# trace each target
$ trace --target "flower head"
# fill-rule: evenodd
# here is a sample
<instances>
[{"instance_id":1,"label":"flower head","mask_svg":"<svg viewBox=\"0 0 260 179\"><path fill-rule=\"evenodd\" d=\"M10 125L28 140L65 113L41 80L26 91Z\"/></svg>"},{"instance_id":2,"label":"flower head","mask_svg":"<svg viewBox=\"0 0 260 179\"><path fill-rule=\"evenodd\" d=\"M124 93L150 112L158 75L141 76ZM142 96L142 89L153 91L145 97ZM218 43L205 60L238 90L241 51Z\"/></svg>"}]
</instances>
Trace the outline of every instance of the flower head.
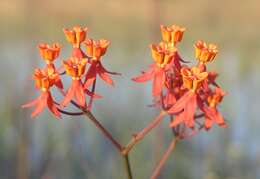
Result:
<instances>
[{"instance_id":1,"label":"flower head","mask_svg":"<svg viewBox=\"0 0 260 179\"><path fill-rule=\"evenodd\" d=\"M216 107L222 100L225 95L225 93L222 89L217 87L216 89L215 87L215 90L212 94L208 96L207 101L210 107Z\"/></svg>"},{"instance_id":2,"label":"flower head","mask_svg":"<svg viewBox=\"0 0 260 179\"><path fill-rule=\"evenodd\" d=\"M181 69L181 74L183 79L183 83L186 88L195 92L201 85L204 79L205 80L207 78L208 74L207 72L201 72L201 70L197 67L192 67L191 69L186 67L185 67Z\"/></svg>"},{"instance_id":3,"label":"flower head","mask_svg":"<svg viewBox=\"0 0 260 179\"><path fill-rule=\"evenodd\" d=\"M85 40L88 28L83 28L79 26L75 26L71 29L63 29L64 32L66 37L67 41L73 45L74 47L79 48L81 43Z\"/></svg>"},{"instance_id":4,"label":"flower head","mask_svg":"<svg viewBox=\"0 0 260 179\"><path fill-rule=\"evenodd\" d=\"M87 39L84 43L86 47L86 51L88 56L92 57L93 60L99 60L101 56L103 56L105 54L108 47L110 43L108 40L103 39L99 40Z\"/></svg>"},{"instance_id":5,"label":"flower head","mask_svg":"<svg viewBox=\"0 0 260 179\"><path fill-rule=\"evenodd\" d=\"M59 55L61 47L61 45L57 43L55 43L51 45L49 45L45 43L42 43L38 46L40 54L44 60L45 60L47 64L51 64Z\"/></svg>"},{"instance_id":6,"label":"flower head","mask_svg":"<svg viewBox=\"0 0 260 179\"><path fill-rule=\"evenodd\" d=\"M173 58L174 54L176 51L176 49L171 51L169 51L164 47L166 46L151 44L153 45L150 45L152 56L152 57L157 65L158 66L162 68L169 64Z\"/></svg>"},{"instance_id":7,"label":"flower head","mask_svg":"<svg viewBox=\"0 0 260 179\"><path fill-rule=\"evenodd\" d=\"M74 57L72 57L66 61L63 61L63 64L67 74L71 76L73 80L79 80L84 73L85 72L85 68L87 63L87 59L81 59Z\"/></svg>"},{"instance_id":8,"label":"flower head","mask_svg":"<svg viewBox=\"0 0 260 179\"><path fill-rule=\"evenodd\" d=\"M218 52L217 47L215 44L211 44L207 45L204 41L199 40L199 42L198 40L194 46L195 48L195 56L198 61L202 63L211 62L215 57Z\"/></svg>"},{"instance_id":9,"label":"flower head","mask_svg":"<svg viewBox=\"0 0 260 179\"><path fill-rule=\"evenodd\" d=\"M48 91L50 87L54 86L52 85L58 85L56 84L60 82L59 74L55 71L56 70L50 67L46 67L48 68L41 70L43 69L35 69L33 77L34 81L35 79L35 84L36 88L37 88L43 91Z\"/></svg>"},{"instance_id":10,"label":"flower head","mask_svg":"<svg viewBox=\"0 0 260 179\"><path fill-rule=\"evenodd\" d=\"M62 84L60 80L59 75L55 70L54 68L48 67L45 69L35 69L35 71L33 77L35 81L36 88L40 89L41 93L39 97L32 101L22 106L24 108L28 108L34 106L35 106L35 108L31 115L31 117L35 117L36 116L40 113L47 107L55 116L55 117L59 118L61 117L60 113L57 108L56 105L53 100L51 93L49 89L54 85L55 85L61 88Z\"/></svg>"},{"instance_id":11,"label":"flower head","mask_svg":"<svg viewBox=\"0 0 260 179\"><path fill-rule=\"evenodd\" d=\"M182 27L175 25L169 26L169 27L161 25L161 30L163 41L167 43L171 43L174 47L176 44L176 43L181 41L182 40L183 34L186 29Z\"/></svg>"}]
</instances>

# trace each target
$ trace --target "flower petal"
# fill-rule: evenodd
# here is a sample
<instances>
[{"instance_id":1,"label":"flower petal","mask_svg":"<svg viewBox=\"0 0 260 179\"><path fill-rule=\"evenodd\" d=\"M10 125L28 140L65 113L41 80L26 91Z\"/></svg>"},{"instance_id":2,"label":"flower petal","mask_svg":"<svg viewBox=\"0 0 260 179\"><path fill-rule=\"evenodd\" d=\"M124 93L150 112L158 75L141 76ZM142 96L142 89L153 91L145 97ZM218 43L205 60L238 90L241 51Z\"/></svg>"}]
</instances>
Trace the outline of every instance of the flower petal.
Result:
<instances>
[{"instance_id":1,"label":"flower petal","mask_svg":"<svg viewBox=\"0 0 260 179\"><path fill-rule=\"evenodd\" d=\"M102 66L101 63L100 64L97 69L97 72L102 80L108 84L113 86L114 85L113 81L108 74L107 72L106 74L106 72Z\"/></svg>"},{"instance_id":2,"label":"flower petal","mask_svg":"<svg viewBox=\"0 0 260 179\"><path fill-rule=\"evenodd\" d=\"M85 89L91 85L93 83L96 78L96 73L97 75L96 68L96 63L92 63L88 70L88 71L85 78L84 87Z\"/></svg>"},{"instance_id":3,"label":"flower petal","mask_svg":"<svg viewBox=\"0 0 260 179\"><path fill-rule=\"evenodd\" d=\"M85 107L86 103L85 95L83 87L79 80L77 80L77 84L75 86L75 94L76 100L81 107Z\"/></svg>"},{"instance_id":4,"label":"flower petal","mask_svg":"<svg viewBox=\"0 0 260 179\"><path fill-rule=\"evenodd\" d=\"M183 113L181 113L177 115L174 119L174 121L173 119L169 125L169 127L173 128L174 127L175 127L181 123L184 122L184 117Z\"/></svg>"},{"instance_id":5,"label":"flower petal","mask_svg":"<svg viewBox=\"0 0 260 179\"><path fill-rule=\"evenodd\" d=\"M43 111L43 110L47 103L47 99L48 95L47 97L48 93L46 92L42 92L40 96L39 102L38 102L36 107L35 110L31 113L31 117L33 118Z\"/></svg>"},{"instance_id":6,"label":"flower petal","mask_svg":"<svg viewBox=\"0 0 260 179\"><path fill-rule=\"evenodd\" d=\"M153 91L152 89L153 96L157 96L160 95L161 92L163 88L165 81L165 72L162 70L160 70L156 72L154 76L153 85Z\"/></svg>"},{"instance_id":7,"label":"flower petal","mask_svg":"<svg viewBox=\"0 0 260 179\"><path fill-rule=\"evenodd\" d=\"M177 113L184 109L185 106L189 100L192 96L193 93L191 92L189 92L185 93L169 110L168 109L168 113L174 114L172 113Z\"/></svg>"},{"instance_id":8,"label":"flower petal","mask_svg":"<svg viewBox=\"0 0 260 179\"><path fill-rule=\"evenodd\" d=\"M48 92L47 101L47 105L49 109L57 118L57 119L61 118L61 115L56 106L54 103L54 102L50 93L51 92Z\"/></svg>"},{"instance_id":9,"label":"flower petal","mask_svg":"<svg viewBox=\"0 0 260 179\"><path fill-rule=\"evenodd\" d=\"M184 110L185 110L185 117L186 125L191 128L193 128L195 124L194 117L196 111L197 103L197 96L194 92L194 95L192 95L188 102L187 103L187 104Z\"/></svg>"},{"instance_id":10,"label":"flower petal","mask_svg":"<svg viewBox=\"0 0 260 179\"><path fill-rule=\"evenodd\" d=\"M70 102L74 95L75 91L75 81L77 80L73 80L73 81L66 94L63 100L60 105L62 107L64 107Z\"/></svg>"},{"instance_id":11,"label":"flower petal","mask_svg":"<svg viewBox=\"0 0 260 179\"><path fill-rule=\"evenodd\" d=\"M151 69L146 72L144 72L140 75L136 77L132 78L133 81L142 83L143 82L147 81L153 78L154 76L154 70L151 66Z\"/></svg>"}]
</instances>

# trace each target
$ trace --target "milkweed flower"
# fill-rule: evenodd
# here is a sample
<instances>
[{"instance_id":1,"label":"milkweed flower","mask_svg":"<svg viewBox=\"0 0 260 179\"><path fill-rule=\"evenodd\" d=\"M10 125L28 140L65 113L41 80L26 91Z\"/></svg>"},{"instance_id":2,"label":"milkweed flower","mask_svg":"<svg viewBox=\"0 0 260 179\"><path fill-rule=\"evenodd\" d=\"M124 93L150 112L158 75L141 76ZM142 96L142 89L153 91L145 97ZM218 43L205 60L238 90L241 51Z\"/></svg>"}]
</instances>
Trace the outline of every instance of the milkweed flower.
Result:
<instances>
[{"instance_id":1,"label":"milkweed flower","mask_svg":"<svg viewBox=\"0 0 260 179\"><path fill-rule=\"evenodd\" d=\"M109 74L113 74L114 75L119 74L114 72L109 72L109 71L105 69L101 62L101 57L105 54L110 43L108 40L103 39L99 40L87 39L84 43L86 50L87 55L90 57L90 66L86 74L85 78L84 87L85 89L89 87L96 79L96 77L98 74L100 78L105 82L110 85L113 85L114 83Z\"/></svg>"},{"instance_id":2,"label":"milkweed flower","mask_svg":"<svg viewBox=\"0 0 260 179\"><path fill-rule=\"evenodd\" d=\"M54 60L58 57L60 52L61 46L59 43L55 43L51 45L49 45L45 43L42 43L38 45L39 51L41 56L45 61L48 64L52 64Z\"/></svg>"},{"instance_id":3,"label":"milkweed flower","mask_svg":"<svg viewBox=\"0 0 260 179\"><path fill-rule=\"evenodd\" d=\"M215 44L211 44L207 45L204 41L199 40L199 42L198 40L194 46L195 48L195 56L198 61L204 64L205 63L213 61L218 52L217 46Z\"/></svg>"},{"instance_id":4,"label":"milkweed flower","mask_svg":"<svg viewBox=\"0 0 260 179\"><path fill-rule=\"evenodd\" d=\"M155 63L151 64L146 72L143 72L141 75L131 79L133 80L133 81L142 83L152 79L153 81L153 87L152 92L153 96L157 96L160 95L165 84L166 78L166 73L170 68L171 67L173 58L175 54L176 50L173 50L169 51L161 46L163 45L157 45L153 44L150 46L151 50L152 57Z\"/></svg>"},{"instance_id":5,"label":"milkweed flower","mask_svg":"<svg viewBox=\"0 0 260 179\"><path fill-rule=\"evenodd\" d=\"M82 42L86 39L88 29L87 27L83 28L79 26L75 26L71 29L63 29L63 31L66 37L67 41L73 45L73 49L72 54L73 57L76 57L80 59L82 58L86 58L86 56L82 50L81 50L80 46Z\"/></svg>"},{"instance_id":6,"label":"milkweed flower","mask_svg":"<svg viewBox=\"0 0 260 179\"><path fill-rule=\"evenodd\" d=\"M182 27L176 25L168 26L170 27L162 25L161 24L161 29L162 37L163 41L172 45L173 46L174 46L179 42L182 40L183 36L184 33L186 29Z\"/></svg>"},{"instance_id":7,"label":"milkweed flower","mask_svg":"<svg viewBox=\"0 0 260 179\"><path fill-rule=\"evenodd\" d=\"M193 128L195 124L194 117L198 103L198 95L197 91L201 86L201 85L206 78L207 78L208 74L207 72L201 72L199 68L198 67L194 67L190 69L188 68L182 68L181 72L183 80L183 85L187 90L187 92L167 111L172 114L177 114L177 119L173 120L170 126L173 127L177 125L182 122L184 122L187 127L192 128Z\"/></svg>"},{"instance_id":8,"label":"milkweed flower","mask_svg":"<svg viewBox=\"0 0 260 179\"><path fill-rule=\"evenodd\" d=\"M202 106L202 110L204 111L205 115L205 129L208 130L211 128L214 123L216 123L220 126L223 127L227 127L227 125L223 117L220 112L216 109L217 106L222 100L225 95L225 92L220 88L216 87L214 91L207 97L208 106Z\"/></svg>"},{"instance_id":9,"label":"milkweed flower","mask_svg":"<svg viewBox=\"0 0 260 179\"><path fill-rule=\"evenodd\" d=\"M161 25L162 41L157 45L151 45L152 56L154 63L148 67L149 69L133 79L135 82L143 82L153 80L152 93L154 100L154 104L149 106L158 107L167 112L171 118L171 121L169 125L175 133L183 137L185 132L191 129L193 131L204 128L208 131L212 126L215 123L222 127L227 126L225 120L217 109L218 104L219 104L224 96L224 93L218 84L216 83L217 73L213 71L207 71L206 64L214 60L218 52L218 49L216 45L211 43L207 45L204 41L200 40L195 43L195 57L199 63L191 68L183 64L187 62L180 57L176 44L182 41L182 37L186 29L177 25L167 26ZM204 121L200 120L204 117Z\"/></svg>"},{"instance_id":10,"label":"milkweed flower","mask_svg":"<svg viewBox=\"0 0 260 179\"><path fill-rule=\"evenodd\" d=\"M61 116L54 101L50 92L50 88L54 85L60 86L61 82L59 76L60 75L54 71L56 70L50 69L47 66L47 68L43 70L41 69L35 69L33 77L34 81L35 79L35 84L36 88L40 90L41 92L40 96L34 100L24 105L21 107L26 108L35 106L35 110L31 113L31 117L35 117L36 116L43 111L43 110L46 106L55 116L55 117L60 118Z\"/></svg>"},{"instance_id":11,"label":"milkweed flower","mask_svg":"<svg viewBox=\"0 0 260 179\"><path fill-rule=\"evenodd\" d=\"M61 106L63 107L65 106L75 97L76 100L81 107L85 107L86 103L85 94L83 86L81 79L82 76L85 72L85 68L88 60L84 59L79 60L81 59L75 57L71 57L71 58L65 61L63 61L63 64L67 74L72 77L72 82L62 102L61 101Z\"/></svg>"}]
</instances>

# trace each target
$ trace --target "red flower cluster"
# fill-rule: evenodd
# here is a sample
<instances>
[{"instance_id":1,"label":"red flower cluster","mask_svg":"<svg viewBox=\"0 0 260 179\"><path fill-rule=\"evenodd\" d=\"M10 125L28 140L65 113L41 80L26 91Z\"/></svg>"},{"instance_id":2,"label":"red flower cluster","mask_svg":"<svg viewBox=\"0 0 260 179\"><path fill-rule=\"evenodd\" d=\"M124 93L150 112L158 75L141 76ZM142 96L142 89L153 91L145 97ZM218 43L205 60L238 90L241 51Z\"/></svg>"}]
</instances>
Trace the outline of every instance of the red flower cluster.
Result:
<instances>
[{"instance_id":1,"label":"red flower cluster","mask_svg":"<svg viewBox=\"0 0 260 179\"><path fill-rule=\"evenodd\" d=\"M139 82L143 82L151 80L153 81L152 94L155 99L155 106L159 107L168 112L171 117L170 127L176 132L177 130L180 135L184 136L190 128L193 130L205 128L207 130L211 128L214 123L226 128L227 125L224 119L217 109L218 104L221 102L225 94L223 91L215 81L218 73L207 71L206 66L207 63L213 61L218 51L216 45L212 44L207 45L204 41L199 41L194 45L195 49L195 57L198 61L198 64L192 67L186 66L185 62L180 56L176 45L182 40L185 28L174 25L169 27L161 26L162 40L159 44L151 44L151 52L154 63L150 65L148 70L142 73L140 76L133 78L134 81Z\"/></svg>"},{"instance_id":2,"label":"red flower cluster","mask_svg":"<svg viewBox=\"0 0 260 179\"><path fill-rule=\"evenodd\" d=\"M59 119L61 116L60 112L64 111L60 109L64 107L74 99L78 106L84 109L90 110L93 102L93 98L100 98L101 96L95 94L95 85L97 73L102 80L113 86L113 82L109 74L117 75L118 73L107 71L101 63L101 57L105 54L110 42L106 40L97 40L97 41L87 38L87 28L83 28L76 26L71 29L63 29L67 40L73 47L71 55L67 60L63 60L63 65L60 69L64 69L66 72L61 72L55 68L54 62L58 57L60 53L61 45L57 43L51 45L45 44L40 44L39 47L40 54L46 63L46 67L43 69L36 69L33 76L36 86L41 92L40 96L35 100L24 105L22 107L26 108L35 106L35 110L32 112L31 117L34 117L40 113L46 107ZM53 100L50 90L54 85L61 91L64 96L64 98L60 104ZM66 93L63 90L63 85L60 76L65 74L70 75L72 82ZM85 52L81 48L82 43L85 47ZM87 97L90 97L88 105L87 103ZM92 86L91 90L87 89Z\"/></svg>"}]
</instances>

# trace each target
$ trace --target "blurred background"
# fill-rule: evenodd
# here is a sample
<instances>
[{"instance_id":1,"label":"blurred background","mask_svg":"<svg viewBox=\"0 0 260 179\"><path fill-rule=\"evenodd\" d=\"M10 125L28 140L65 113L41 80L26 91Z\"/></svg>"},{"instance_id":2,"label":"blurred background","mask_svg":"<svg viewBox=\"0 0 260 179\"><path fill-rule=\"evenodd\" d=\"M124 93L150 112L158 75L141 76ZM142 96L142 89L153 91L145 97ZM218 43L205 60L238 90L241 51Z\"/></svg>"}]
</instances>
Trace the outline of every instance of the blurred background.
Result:
<instances>
[{"instance_id":1,"label":"blurred background","mask_svg":"<svg viewBox=\"0 0 260 179\"><path fill-rule=\"evenodd\" d=\"M111 144L100 133L91 122L83 117L65 117L61 120L56 120L47 110L35 119L30 119L30 110L22 110L20 105L33 99L39 94L34 88L33 83L30 79L33 68L45 66L38 53L37 44L43 42L51 43L60 42L63 46L60 60L69 57L71 47L65 40L62 28L70 28L75 25L87 26L89 30L88 36L96 39L105 38L112 42L103 61L108 69L123 73L121 77L114 77L116 87L109 87L99 80L97 92L105 97L94 103L94 114L111 132L121 143L126 144L130 139L132 134L140 130L148 124L159 112L146 106L151 103L151 84L135 84L129 79L146 68L151 62L149 44L160 40L160 24L170 25L174 23L187 28L182 43L178 46L183 59L194 61L193 45L196 40L200 39L217 44L220 52L214 62L209 65L210 69L218 71L220 75L218 81L228 94L225 98L220 109L228 121L229 129L223 129L216 126L208 132L204 131L192 138L179 143L163 169L161 178L170 179L174 178L183 179L260 179L260 118L260 79L260 31L260 4L259 0L238 1L234 0L220 0L216 1L202 0L93 0L76 0L72 1L52 0L37 1L33 0L0 0L0 25L0 78L1 82L0 89L0 179L69 179L73 178L106 179L122 179L126 177L122 158ZM172 135L171 131L168 127L168 119L166 119L134 148L130 155L134 179L145 179L149 177L156 164L171 141Z\"/></svg>"}]
</instances>

